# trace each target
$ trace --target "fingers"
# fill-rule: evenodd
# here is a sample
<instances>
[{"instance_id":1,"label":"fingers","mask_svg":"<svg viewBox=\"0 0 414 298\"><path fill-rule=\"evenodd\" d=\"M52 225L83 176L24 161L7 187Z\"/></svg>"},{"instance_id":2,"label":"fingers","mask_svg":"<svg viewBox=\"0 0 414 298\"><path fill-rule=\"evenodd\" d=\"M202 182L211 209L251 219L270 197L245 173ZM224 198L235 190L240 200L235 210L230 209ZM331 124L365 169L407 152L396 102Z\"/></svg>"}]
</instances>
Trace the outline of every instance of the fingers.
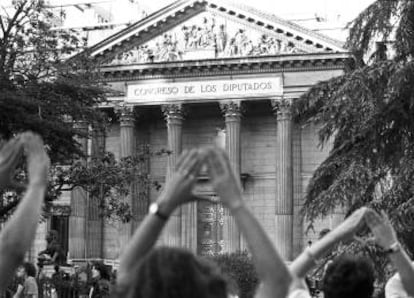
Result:
<instances>
[{"instance_id":1,"label":"fingers","mask_svg":"<svg viewBox=\"0 0 414 298\"><path fill-rule=\"evenodd\" d=\"M180 165L176 172L178 172L187 177L194 176L197 174L197 169L199 169L200 160L199 159L199 153L197 149L193 149L186 153L182 161L180 161Z\"/></svg>"},{"instance_id":2,"label":"fingers","mask_svg":"<svg viewBox=\"0 0 414 298\"><path fill-rule=\"evenodd\" d=\"M382 223L382 219L381 218L375 211L371 210L365 214L365 220L368 226L372 229L372 228L377 226L381 224Z\"/></svg>"},{"instance_id":3,"label":"fingers","mask_svg":"<svg viewBox=\"0 0 414 298\"><path fill-rule=\"evenodd\" d=\"M177 173L179 173L185 177L191 180L195 180L196 179L205 160L205 154L204 150L197 149L185 150L181 155L177 164Z\"/></svg>"},{"instance_id":4,"label":"fingers","mask_svg":"<svg viewBox=\"0 0 414 298\"><path fill-rule=\"evenodd\" d=\"M27 132L22 134L21 139L24 145L25 153L27 155L27 159L29 179L29 183L38 183L46 187L47 181L48 170L50 165L50 161L48 156L45 150L44 145L42 138L38 135L31 132Z\"/></svg>"},{"instance_id":5,"label":"fingers","mask_svg":"<svg viewBox=\"0 0 414 298\"><path fill-rule=\"evenodd\" d=\"M38 135L31 132L26 132L21 135L21 139L24 145L24 147L28 156L35 154L41 154L45 153L44 148L44 144L42 138Z\"/></svg>"},{"instance_id":6,"label":"fingers","mask_svg":"<svg viewBox=\"0 0 414 298\"><path fill-rule=\"evenodd\" d=\"M381 209L381 214L384 222L389 223L390 223L389 217L388 216L383 209L382 211Z\"/></svg>"},{"instance_id":7,"label":"fingers","mask_svg":"<svg viewBox=\"0 0 414 298\"><path fill-rule=\"evenodd\" d=\"M23 144L20 138L20 136L18 136L9 141L5 144L1 150L0 157L0 164L4 167L11 169L15 168L17 165L23 152Z\"/></svg>"},{"instance_id":8,"label":"fingers","mask_svg":"<svg viewBox=\"0 0 414 298\"><path fill-rule=\"evenodd\" d=\"M188 154L188 150L184 150L180 155L178 160L176 164L175 170L178 171L182 165L184 160L185 160Z\"/></svg>"},{"instance_id":9,"label":"fingers","mask_svg":"<svg viewBox=\"0 0 414 298\"><path fill-rule=\"evenodd\" d=\"M206 152L206 160L208 164L208 167L211 178L224 175L227 171L225 158L222 153L220 149L214 148L208 148Z\"/></svg>"}]
</instances>

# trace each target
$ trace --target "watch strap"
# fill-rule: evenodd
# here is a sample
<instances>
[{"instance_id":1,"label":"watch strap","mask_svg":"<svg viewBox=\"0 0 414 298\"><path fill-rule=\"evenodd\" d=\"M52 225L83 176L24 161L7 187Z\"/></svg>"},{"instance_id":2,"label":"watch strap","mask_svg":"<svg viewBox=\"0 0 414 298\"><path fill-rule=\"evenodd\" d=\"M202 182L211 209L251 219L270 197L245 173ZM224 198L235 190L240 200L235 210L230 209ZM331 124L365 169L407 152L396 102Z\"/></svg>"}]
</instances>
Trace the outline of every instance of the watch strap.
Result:
<instances>
[{"instance_id":1,"label":"watch strap","mask_svg":"<svg viewBox=\"0 0 414 298\"><path fill-rule=\"evenodd\" d=\"M164 221L168 221L169 217L169 216L162 213L159 209L159 204L156 203L152 203L150 207L150 213L153 214Z\"/></svg>"}]
</instances>

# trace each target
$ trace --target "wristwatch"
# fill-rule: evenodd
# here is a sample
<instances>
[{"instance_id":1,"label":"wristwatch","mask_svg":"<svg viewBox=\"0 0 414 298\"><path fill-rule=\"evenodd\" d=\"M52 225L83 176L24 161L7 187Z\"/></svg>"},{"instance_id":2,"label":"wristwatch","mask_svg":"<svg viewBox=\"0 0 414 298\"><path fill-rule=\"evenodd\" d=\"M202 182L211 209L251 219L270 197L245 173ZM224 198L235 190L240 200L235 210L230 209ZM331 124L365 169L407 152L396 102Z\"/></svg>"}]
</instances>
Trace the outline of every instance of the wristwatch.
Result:
<instances>
[{"instance_id":1,"label":"wristwatch","mask_svg":"<svg viewBox=\"0 0 414 298\"><path fill-rule=\"evenodd\" d=\"M393 254L400 251L401 249L401 244L398 242L393 243L388 249L385 249L385 253L388 254Z\"/></svg>"},{"instance_id":2,"label":"wristwatch","mask_svg":"<svg viewBox=\"0 0 414 298\"><path fill-rule=\"evenodd\" d=\"M159 208L159 204L154 202L149 207L149 213L152 214L165 221L167 221L169 217L166 215L160 212Z\"/></svg>"}]
</instances>

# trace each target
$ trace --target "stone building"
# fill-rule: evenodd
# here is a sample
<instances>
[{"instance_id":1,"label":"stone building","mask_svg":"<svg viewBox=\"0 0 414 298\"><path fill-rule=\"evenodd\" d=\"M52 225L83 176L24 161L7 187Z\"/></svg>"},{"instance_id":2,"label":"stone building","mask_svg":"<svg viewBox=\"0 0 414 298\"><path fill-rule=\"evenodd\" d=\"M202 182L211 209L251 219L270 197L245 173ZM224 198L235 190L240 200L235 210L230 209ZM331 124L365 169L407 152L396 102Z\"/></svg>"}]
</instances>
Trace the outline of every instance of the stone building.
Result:
<instances>
[{"instance_id":1,"label":"stone building","mask_svg":"<svg viewBox=\"0 0 414 298\"><path fill-rule=\"evenodd\" d=\"M327 155L328 148L319 149L315 126L301 127L293 122L290 109L291 103L318 81L325 80L341 74L350 55L343 49L341 43L265 12L232 3L213 0L179 0L95 45L89 49L93 58L101 63L104 79L113 89L110 106L104 108L121 111L119 121L111 125L105 134L84 142L85 150L110 150L118 157L130 156L148 144L155 150L167 148L173 152L167 157L150 159L147 169L151 176L162 183L169 179L177 157L183 149L219 143L228 151L234 170L241 176L245 200L285 259L290 260L298 254L319 229L332 227L341 219L341 215L334 215L315 226L315 233L305 234L306 223L301 219L299 212L308 181L316 167ZM130 198L135 218L131 223L117 225L109 224L97 216L97 207L81 190L71 193L69 211L65 216L69 258L77 260L98 258L115 261L147 210L149 201L134 197ZM229 213L219 204L203 202L186 206L172 216L159 243L186 247L200 254L211 254L245 249L246 245ZM209 185L207 176L200 175L197 190L204 195L215 197ZM154 200L158 194L154 189L149 200Z\"/></svg>"}]
</instances>

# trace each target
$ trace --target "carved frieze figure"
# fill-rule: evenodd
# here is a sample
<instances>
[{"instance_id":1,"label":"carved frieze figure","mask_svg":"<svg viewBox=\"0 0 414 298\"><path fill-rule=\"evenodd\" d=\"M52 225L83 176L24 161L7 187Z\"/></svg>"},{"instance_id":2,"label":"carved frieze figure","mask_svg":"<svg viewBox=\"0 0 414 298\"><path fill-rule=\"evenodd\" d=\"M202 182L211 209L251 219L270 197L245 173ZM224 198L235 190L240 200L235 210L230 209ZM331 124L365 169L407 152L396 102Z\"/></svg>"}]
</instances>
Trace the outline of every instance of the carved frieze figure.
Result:
<instances>
[{"instance_id":1,"label":"carved frieze figure","mask_svg":"<svg viewBox=\"0 0 414 298\"><path fill-rule=\"evenodd\" d=\"M227 44L227 38L228 38L224 23L219 26L219 30L217 34L216 35L216 49L218 53L224 52L225 49Z\"/></svg>"},{"instance_id":2,"label":"carved frieze figure","mask_svg":"<svg viewBox=\"0 0 414 298\"><path fill-rule=\"evenodd\" d=\"M263 34L258 37L256 32L247 32L245 28L229 27L227 23L219 23L215 17L204 16L193 23L187 24L172 30L153 40L144 45L136 46L126 52L117 55L110 63L115 64L144 63L148 63L162 61L175 61L185 59L185 53L195 51L201 49L214 49L216 57L262 56L265 55L275 55L283 53L296 53L300 51L293 42L280 39Z\"/></svg>"}]
</instances>

